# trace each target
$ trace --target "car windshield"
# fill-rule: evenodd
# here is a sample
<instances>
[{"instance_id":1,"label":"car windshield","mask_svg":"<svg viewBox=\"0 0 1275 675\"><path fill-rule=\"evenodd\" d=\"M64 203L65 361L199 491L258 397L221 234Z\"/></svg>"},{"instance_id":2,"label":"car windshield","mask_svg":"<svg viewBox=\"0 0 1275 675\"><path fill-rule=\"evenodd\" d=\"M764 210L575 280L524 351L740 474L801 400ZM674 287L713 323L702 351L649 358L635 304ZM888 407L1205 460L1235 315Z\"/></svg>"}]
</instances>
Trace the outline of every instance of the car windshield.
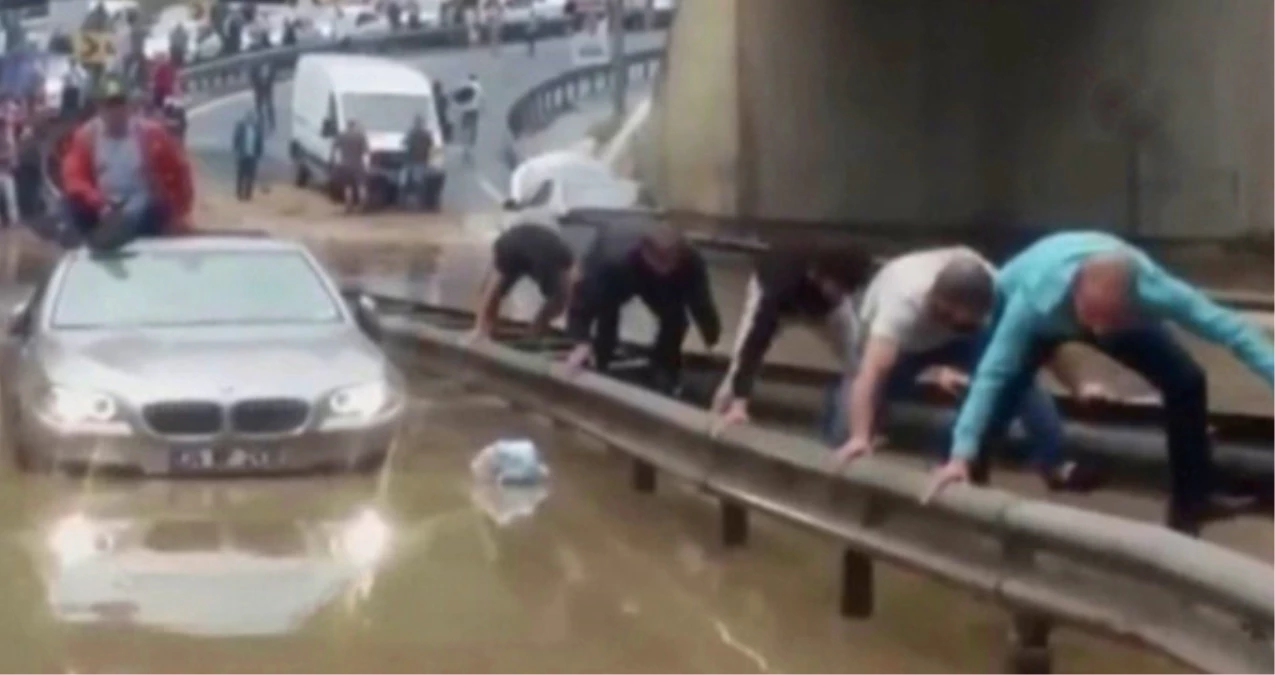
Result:
<instances>
[{"instance_id":1,"label":"car windshield","mask_svg":"<svg viewBox=\"0 0 1275 675\"><path fill-rule=\"evenodd\" d=\"M406 133L411 127L417 115L423 116L428 122L433 104L431 95L425 94L406 95L401 94L367 94L347 94L341 97L345 120L355 120L361 123L366 131L375 132Z\"/></svg>"},{"instance_id":2,"label":"car windshield","mask_svg":"<svg viewBox=\"0 0 1275 675\"><path fill-rule=\"evenodd\" d=\"M52 320L53 328L72 329L214 325L310 324L341 321L340 306L309 259L297 251L248 252L240 251L146 251L107 258L78 257L66 270L56 300Z\"/></svg>"}]
</instances>

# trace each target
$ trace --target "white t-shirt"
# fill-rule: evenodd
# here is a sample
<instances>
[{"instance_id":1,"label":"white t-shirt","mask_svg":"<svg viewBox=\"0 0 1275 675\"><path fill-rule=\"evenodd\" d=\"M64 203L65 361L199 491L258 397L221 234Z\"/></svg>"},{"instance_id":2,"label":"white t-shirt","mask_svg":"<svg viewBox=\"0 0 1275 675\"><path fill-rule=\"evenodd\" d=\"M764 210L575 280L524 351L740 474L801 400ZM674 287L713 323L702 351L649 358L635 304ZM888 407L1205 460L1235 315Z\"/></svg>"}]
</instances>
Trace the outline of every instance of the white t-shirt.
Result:
<instances>
[{"instance_id":1,"label":"white t-shirt","mask_svg":"<svg viewBox=\"0 0 1275 675\"><path fill-rule=\"evenodd\" d=\"M955 338L955 334L945 326L932 320L925 310L926 297L939 274L951 260L967 256L979 261L995 274L995 268L976 252L968 247L952 247L917 252L901 256L890 261L880 270L865 290L859 314L867 339L880 337L894 340L902 353L917 353L932 350Z\"/></svg>"}]
</instances>

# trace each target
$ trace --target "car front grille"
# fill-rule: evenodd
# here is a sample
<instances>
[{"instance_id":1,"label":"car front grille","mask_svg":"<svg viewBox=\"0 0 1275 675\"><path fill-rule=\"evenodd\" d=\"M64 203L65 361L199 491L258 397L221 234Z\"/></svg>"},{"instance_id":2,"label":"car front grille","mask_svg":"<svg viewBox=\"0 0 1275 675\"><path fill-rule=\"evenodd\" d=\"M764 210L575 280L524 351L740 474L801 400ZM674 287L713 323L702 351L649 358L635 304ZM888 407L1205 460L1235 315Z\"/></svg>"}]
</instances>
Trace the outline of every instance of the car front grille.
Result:
<instances>
[{"instance_id":1,"label":"car front grille","mask_svg":"<svg viewBox=\"0 0 1275 675\"><path fill-rule=\"evenodd\" d=\"M250 434L276 434L296 431L304 425L309 415L309 405L305 401L293 399L254 399L235 403L230 410L231 427L234 432Z\"/></svg>"},{"instance_id":2,"label":"car front grille","mask_svg":"<svg viewBox=\"0 0 1275 675\"><path fill-rule=\"evenodd\" d=\"M211 402L164 402L146 405L143 410L143 416L147 425L155 432L162 435L211 435L219 433L222 428L222 410L219 404Z\"/></svg>"}]
</instances>

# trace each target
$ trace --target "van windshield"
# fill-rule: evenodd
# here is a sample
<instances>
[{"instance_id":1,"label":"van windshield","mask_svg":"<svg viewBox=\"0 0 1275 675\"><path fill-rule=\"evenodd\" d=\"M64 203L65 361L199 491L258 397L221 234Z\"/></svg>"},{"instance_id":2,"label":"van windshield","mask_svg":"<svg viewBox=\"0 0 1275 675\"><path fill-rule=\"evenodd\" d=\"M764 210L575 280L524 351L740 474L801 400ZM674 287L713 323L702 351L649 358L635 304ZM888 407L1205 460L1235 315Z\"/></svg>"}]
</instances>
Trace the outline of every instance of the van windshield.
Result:
<instances>
[{"instance_id":1,"label":"van windshield","mask_svg":"<svg viewBox=\"0 0 1275 675\"><path fill-rule=\"evenodd\" d=\"M403 133L410 129L416 116L421 115L426 121L427 129L434 130L432 120L434 116L432 96L419 94L408 95L396 94L353 93L342 95L342 104L345 122L358 121L367 132Z\"/></svg>"}]
</instances>

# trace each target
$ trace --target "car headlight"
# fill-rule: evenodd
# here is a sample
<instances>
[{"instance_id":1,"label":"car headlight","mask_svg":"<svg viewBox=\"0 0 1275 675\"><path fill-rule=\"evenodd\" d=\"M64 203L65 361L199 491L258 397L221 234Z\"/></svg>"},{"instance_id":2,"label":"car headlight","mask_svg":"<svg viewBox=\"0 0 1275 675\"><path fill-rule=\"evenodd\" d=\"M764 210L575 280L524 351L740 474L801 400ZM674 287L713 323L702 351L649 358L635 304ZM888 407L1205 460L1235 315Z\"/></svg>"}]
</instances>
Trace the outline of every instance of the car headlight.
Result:
<instances>
[{"instance_id":1,"label":"car headlight","mask_svg":"<svg viewBox=\"0 0 1275 675\"><path fill-rule=\"evenodd\" d=\"M328 410L333 417L346 419L363 420L373 417L385 410L393 401L393 391L387 382L373 382L344 388L331 394L328 401Z\"/></svg>"},{"instance_id":2,"label":"car headlight","mask_svg":"<svg viewBox=\"0 0 1275 675\"><path fill-rule=\"evenodd\" d=\"M44 410L50 421L60 425L73 426L111 423L118 420L119 410L115 400L108 395L96 392L72 389L55 385L47 393L44 406Z\"/></svg>"}]
</instances>

